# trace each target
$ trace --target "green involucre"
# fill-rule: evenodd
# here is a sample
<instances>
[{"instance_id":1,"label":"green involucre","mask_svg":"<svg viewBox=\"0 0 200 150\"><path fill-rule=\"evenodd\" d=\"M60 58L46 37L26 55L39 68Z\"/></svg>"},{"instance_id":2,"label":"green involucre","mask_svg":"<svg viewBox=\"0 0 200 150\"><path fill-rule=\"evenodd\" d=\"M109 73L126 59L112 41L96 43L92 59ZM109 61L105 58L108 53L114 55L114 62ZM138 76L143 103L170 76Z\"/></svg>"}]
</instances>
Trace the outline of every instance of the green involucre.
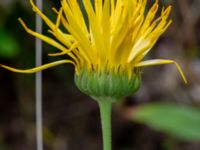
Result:
<instances>
[{"instance_id":1,"label":"green involucre","mask_svg":"<svg viewBox=\"0 0 200 150\"><path fill-rule=\"evenodd\" d=\"M107 100L114 102L115 101L123 98L123 97L131 95L139 89L141 81L141 76L140 71L139 69L135 69L130 78L127 73L121 74L117 74L113 72L103 71L100 73L95 71L91 71L89 74L84 68L80 73L79 75L75 74L75 82L80 91L88 95L94 99L98 101L102 99Z\"/></svg>"}]
</instances>

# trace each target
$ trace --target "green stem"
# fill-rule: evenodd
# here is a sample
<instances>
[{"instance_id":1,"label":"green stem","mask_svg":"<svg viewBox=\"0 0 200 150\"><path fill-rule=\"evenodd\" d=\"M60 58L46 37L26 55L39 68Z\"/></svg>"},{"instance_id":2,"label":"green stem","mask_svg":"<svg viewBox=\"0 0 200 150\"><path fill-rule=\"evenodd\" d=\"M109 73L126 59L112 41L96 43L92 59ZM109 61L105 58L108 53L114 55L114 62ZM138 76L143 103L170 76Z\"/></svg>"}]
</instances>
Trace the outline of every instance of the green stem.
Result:
<instances>
[{"instance_id":1,"label":"green stem","mask_svg":"<svg viewBox=\"0 0 200 150\"><path fill-rule=\"evenodd\" d=\"M105 100L102 100L98 101L99 106L100 110L101 118L102 131L103 137L103 150L111 150L111 142L112 144L111 135L111 114L112 106L112 102L108 101L104 99Z\"/></svg>"}]
</instances>

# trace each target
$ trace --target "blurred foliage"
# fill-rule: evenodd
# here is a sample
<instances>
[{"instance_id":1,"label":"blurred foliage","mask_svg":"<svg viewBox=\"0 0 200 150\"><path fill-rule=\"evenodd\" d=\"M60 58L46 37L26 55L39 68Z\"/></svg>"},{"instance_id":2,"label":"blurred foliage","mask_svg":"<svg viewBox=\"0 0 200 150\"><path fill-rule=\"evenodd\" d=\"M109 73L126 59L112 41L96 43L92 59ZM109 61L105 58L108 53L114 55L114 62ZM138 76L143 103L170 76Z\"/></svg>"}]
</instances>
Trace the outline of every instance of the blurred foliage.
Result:
<instances>
[{"instance_id":1,"label":"blurred foliage","mask_svg":"<svg viewBox=\"0 0 200 150\"><path fill-rule=\"evenodd\" d=\"M18 55L19 53L19 45L17 41L5 30L0 28L0 56L6 58L10 59Z\"/></svg>"},{"instance_id":2,"label":"blurred foliage","mask_svg":"<svg viewBox=\"0 0 200 150\"><path fill-rule=\"evenodd\" d=\"M148 125L153 128L171 135L175 137L183 140L200 141L200 110L191 107L185 106L178 106L173 104L157 103L158 104L151 103L153 104L142 105L137 107L133 114L134 120L138 122L147 124Z\"/></svg>"}]
</instances>

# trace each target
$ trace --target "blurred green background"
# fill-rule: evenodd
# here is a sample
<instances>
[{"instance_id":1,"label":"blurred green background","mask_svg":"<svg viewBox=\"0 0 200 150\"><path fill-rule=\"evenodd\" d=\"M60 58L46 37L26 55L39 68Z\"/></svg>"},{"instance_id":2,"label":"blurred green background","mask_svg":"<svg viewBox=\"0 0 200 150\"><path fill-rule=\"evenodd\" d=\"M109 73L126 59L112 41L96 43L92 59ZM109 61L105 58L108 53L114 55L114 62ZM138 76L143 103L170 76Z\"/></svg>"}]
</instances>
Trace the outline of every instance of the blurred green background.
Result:
<instances>
[{"instance_id":1,"label":"blurred green background","mask_svg":"<svg viewBox=\"0 0 200 150\"><path fill-rule=\"evenodd\" d=\"M200 0L160 0L161 7L170 4L174 7L171 16L173 23L164 35L160 39L151 52L147 59L160 58L168 58L176 60L182 67L189 81L189 85L185 85L181 79L177 70L174 65L169 65L145 68L143 70L143 80L141 88L135 95L128 97L121 103L115 105L113 111L113 150L200 150L200 111L200 29ZM44 129L44 140L45 150L101 150L101 131L99 115L99 111L96 103L86 96L78 91L74 84L73 77L74 71L73 66L65 65L43 71L43 107ZM25 75L13 73L0 68L0 150L36 150L35 131L35 79L34 75ZM0 0L0 63L19 68L30 68L34 66L35 61L35 39L25 32L17 20L20 16L24 20L31 29L35 29L35 15L32 11L28 0ZM56 16L51 9L53 7L59 8L59 1L44 0L44 11L47 16L55 21ZM56 49L44 43L43 48L43 64L60 58L51 58L47 57L47 53L56 52ZM50 35L47 32L48 28L44 24L44 34ZM149 0L150 4L154 0Z\"/></svg>"}]
</instances>

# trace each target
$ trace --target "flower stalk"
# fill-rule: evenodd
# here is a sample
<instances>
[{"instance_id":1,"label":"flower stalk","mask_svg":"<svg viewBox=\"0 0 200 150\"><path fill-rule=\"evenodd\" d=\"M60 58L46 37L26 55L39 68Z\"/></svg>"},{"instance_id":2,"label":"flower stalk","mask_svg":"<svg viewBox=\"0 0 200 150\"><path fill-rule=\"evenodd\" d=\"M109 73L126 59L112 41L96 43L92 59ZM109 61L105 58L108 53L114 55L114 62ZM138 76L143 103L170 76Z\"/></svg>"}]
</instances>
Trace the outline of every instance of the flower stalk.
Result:
<instances>
[{"instance_id":1,"label":"flower stalk","mask_svg":"<svg viewBox=\"0 0 200 150\"><path fill-rule=\"evenodd\" d=\"M112 148L111 127L111 120L112 106L112 102L109 100L99 100L98 102L100 111L101 119L102 132L103 142L103 150L111 150Z\"/></svg>"}]
</instances>

